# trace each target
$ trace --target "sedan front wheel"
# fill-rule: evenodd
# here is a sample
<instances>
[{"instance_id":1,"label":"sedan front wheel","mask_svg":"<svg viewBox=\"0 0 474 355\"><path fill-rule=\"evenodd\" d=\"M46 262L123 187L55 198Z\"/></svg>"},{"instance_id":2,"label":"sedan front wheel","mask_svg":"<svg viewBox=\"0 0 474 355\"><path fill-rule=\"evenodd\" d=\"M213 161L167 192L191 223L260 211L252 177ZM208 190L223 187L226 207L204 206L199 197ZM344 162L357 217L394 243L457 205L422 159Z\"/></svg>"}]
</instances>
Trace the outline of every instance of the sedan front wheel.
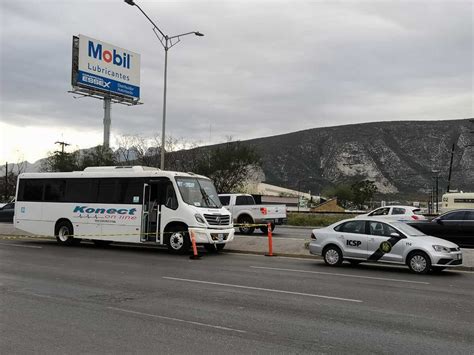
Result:
<instances>
[{"instance_id":1,"label":"sedan front wheel","mask_svg":"<svg viewBox=\"0 0 474 355\"><path fill-rule=\"evenodd\" d=\"M427 254L423 252L416 252L412 254L408 258L407 262L408 266L412 272L419 274L424 274L428 273L431 268L431 261Z\"/></svg>"}]
</instances>

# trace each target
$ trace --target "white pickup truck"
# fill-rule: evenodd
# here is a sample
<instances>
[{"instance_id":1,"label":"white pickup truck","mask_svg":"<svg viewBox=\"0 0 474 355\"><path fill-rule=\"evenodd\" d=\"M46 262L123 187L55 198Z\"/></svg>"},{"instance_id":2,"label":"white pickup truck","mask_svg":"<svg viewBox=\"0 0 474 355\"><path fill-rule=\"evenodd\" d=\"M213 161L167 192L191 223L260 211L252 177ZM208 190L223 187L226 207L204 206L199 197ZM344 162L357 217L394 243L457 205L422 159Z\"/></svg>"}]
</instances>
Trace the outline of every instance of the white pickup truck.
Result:
<instances>
[{"instance_id":1,"label":"white pickup truck","mask_svg":"<svg viewBox=\"0 0 474 355\"><path fill-rule=\"evenodd\" d=\"M223 206L232 213L234 223L243 224L266 224L271 223L272 232L276 224L281 224L286 223L287 219L286 210L286 205L257 205L252 195L246 194L219 194L219 198ZM239 229L241 233L248 234L252 234L256 227L248 226L241 226ZM264 233L268 233L268 229L265 225L258 228Z\"/></svg>"}]
</instances>

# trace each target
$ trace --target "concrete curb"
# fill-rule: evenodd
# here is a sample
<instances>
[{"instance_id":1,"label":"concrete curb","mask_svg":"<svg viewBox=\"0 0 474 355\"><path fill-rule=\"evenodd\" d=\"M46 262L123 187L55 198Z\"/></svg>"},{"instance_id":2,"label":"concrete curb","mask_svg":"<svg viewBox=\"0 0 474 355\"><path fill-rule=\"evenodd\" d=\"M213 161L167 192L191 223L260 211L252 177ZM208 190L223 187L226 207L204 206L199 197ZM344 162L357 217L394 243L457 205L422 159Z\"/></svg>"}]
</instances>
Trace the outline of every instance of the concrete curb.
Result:
<instances>
[{"instance_id":1,"label":"concrete curb","mask_svg":"<svg viewBox=\"0 0 474 355\"><path fill-rule=\"evenodd\" d=\"M300 245L301 241L288 239L284 240L279 240L279 238L274 238L274 248L273 257L280 257L297 258L312 259L321 261L323 260L321 256L311 255L307 247L309 240L304 241L303 246ZM222 252L227 253L258 255L264 256L268 253L267 238L246 236L244 240L237 237L234 241L228 244ZM9 239L25 238L34 239L44 239L55 240L54 237L43 238L32 235L23 235L8 233L0 233L0 237L5 237ZM474 271L474 266L457 266L449 268L451 270L470 271ZM154 247L150 245L137 245L137 247ZM127 243L116 243L124 245ZM289 250L293 250L293 252L286 252Z\"/></svg>"}]
</instances>

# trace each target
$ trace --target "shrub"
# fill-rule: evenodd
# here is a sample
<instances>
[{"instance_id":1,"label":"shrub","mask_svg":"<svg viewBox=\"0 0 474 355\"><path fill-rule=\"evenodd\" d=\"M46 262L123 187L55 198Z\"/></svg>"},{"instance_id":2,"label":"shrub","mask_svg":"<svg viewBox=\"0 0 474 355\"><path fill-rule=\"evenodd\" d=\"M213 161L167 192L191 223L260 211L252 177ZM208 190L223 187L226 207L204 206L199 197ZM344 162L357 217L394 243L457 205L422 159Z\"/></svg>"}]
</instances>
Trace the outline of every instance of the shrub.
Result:
<instances>
[{"instance_id":1,"label":"shrub","mask_svg":"<svg viewBox=\"0 0 474 355\"><path fill-rule=\"evenodd\" d=\"M355 216L351 214L317 213L319 214L311 213L288 213L288 225L301 226L306 226L323 227L339 221L345 219L352 218Z\"/></svg>"}]
</instances>

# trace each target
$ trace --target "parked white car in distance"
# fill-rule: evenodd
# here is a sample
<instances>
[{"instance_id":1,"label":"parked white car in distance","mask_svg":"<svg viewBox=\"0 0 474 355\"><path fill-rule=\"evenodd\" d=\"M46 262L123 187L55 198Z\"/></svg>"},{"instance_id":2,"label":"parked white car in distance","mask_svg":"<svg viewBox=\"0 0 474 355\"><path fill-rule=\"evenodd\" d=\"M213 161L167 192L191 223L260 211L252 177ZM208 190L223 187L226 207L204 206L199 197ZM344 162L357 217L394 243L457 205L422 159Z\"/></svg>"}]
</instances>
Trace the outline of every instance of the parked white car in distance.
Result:
<instances>
[{"instance_id":1,"label":"parked white car in distance","mask_svg":"<svg viewBox=\"0 0 474 355\"><path fill-rule=\"evenodd\" d=\"M313 230L309 246L310 254L321 255L324 259L325 263L331 266L339 266L345 259L355 265L361 262L383 262L407 265L413 272L421 274L426 273L431 270L440 272L443 268L462 265L462 253L459 247L455 244L446 240L426 235L402 221L391 221L381 218L355 218L338 222L324 228Z\"/></svg>"},{"instance_id":2,"label":"parked white car in distance","mask_svg":"<svg viewBox=\"0 0 474 355\"><path fill-rule=\"evenodd\" d=\"M421 209L419 207L407 206L396 205L392 206L386 206L378 208L368 213L359 215L354 218L363 218L372 217L389 219L394 220L406 220L410 221L419 220L427 220L421 213Z\"/></svg>"}]
</instances>

